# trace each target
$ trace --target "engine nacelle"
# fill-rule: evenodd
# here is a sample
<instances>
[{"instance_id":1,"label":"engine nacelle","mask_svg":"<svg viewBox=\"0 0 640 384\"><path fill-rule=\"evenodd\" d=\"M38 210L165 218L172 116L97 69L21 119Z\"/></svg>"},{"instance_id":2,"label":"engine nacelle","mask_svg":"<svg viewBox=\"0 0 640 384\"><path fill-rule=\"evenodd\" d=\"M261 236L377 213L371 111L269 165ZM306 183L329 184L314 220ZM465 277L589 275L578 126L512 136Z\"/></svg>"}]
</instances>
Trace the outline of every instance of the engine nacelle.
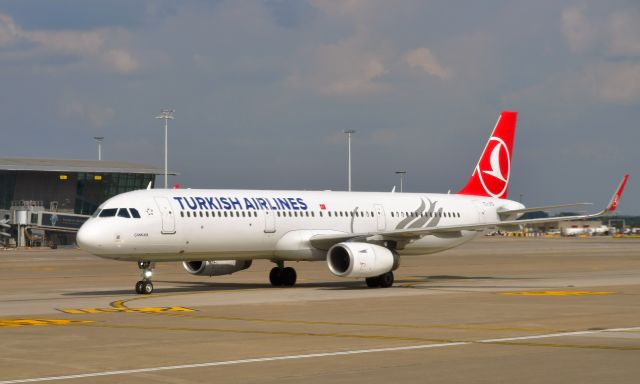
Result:
<instances>
[{"instance_id":1,"label":"engine nacelle","mask_svg":"<svg viewBox=\"0 0 640 384\"><path fill-rule=\"evenodd\" d=\"M183 266L186 271L191 274L201 276L214 276L227 275L242 270L248 269L252 265L252 260L216 260L214 261L187 261L183 262Z\"/></svg>"},{"instance_id":2,"label":"engine nacelle","mask_svg":"<svg viewBox=\"0 0 640 384\"><path fill-rule=\"evenodd\" d=\"M368 243L350 242L343 242L335 245L330 248L327 254L327 261L330 271L335 275L341 277L373 277L397 269L399 265L399 258L398 254L384 247Z\"/></svg>"}]
</instances>

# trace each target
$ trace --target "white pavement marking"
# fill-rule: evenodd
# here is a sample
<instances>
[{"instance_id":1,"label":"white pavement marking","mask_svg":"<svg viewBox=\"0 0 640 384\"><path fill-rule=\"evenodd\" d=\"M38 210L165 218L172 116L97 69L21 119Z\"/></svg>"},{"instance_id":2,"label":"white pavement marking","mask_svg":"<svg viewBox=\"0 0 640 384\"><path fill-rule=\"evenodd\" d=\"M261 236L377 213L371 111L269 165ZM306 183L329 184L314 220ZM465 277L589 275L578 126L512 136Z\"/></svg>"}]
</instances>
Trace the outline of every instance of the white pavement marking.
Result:
<instances>
[{"instance_id":1,"label":"white pavement marking","mask_svg":"<svg viewBox=\"0 0 640 384\"><path fill-rule=\"evenodd\" d=\"M553 334L537 335L517 337L505 338L494 339L480 340L476 343L490 343L501 342L522 340L547 338L569 336L575 336L589 334L598 333L603 331L578 331L576 332L554 333Z\"/></svg>"},{"instance_id":2,"label":"white pavement marking","mask_svg":"<svg viewBox=\"0 0 640 384\"><path fill-rule=\"evenodd\" d=\"M0 381L0 384L13 384L38 382L84 378L132 374L174 370L233 365L266 362L315 358L373 353L403 351L458 346L482 343L490 343L532 339L548 338L570 336L576 336L601 333L606 332L619 332L640 330L640 327L632 327L628 328L619 328L557 333L528 336L471 341L431 344L427 344L397 347L357 350L281 356L222 361L203 363L144 368L124 370L99 372L69 375L21 379L4 381Z\"/></svg>"}]
</instances>

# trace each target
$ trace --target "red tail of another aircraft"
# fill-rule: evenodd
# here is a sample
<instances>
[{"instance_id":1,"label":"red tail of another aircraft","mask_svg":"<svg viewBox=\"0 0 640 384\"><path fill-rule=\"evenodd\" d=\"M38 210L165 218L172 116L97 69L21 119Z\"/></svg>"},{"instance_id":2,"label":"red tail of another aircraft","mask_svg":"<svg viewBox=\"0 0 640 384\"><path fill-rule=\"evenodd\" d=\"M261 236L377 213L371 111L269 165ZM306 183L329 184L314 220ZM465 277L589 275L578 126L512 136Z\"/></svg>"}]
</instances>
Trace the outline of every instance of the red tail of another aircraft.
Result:
<instances>
[{"instance_id":1,"label":"red tail of another aircraft","mask_svg":"<svg viewBox=\"0 0 640 384\"><path fill-rule=\"evenodd\" d=\"M503 111L500 116L469 181L459 194L492 197L506 199L508 195L508 187L510 175L513 145L515 133L517 116L517 112L507 111Z\"/></svg>"}]
</instances>

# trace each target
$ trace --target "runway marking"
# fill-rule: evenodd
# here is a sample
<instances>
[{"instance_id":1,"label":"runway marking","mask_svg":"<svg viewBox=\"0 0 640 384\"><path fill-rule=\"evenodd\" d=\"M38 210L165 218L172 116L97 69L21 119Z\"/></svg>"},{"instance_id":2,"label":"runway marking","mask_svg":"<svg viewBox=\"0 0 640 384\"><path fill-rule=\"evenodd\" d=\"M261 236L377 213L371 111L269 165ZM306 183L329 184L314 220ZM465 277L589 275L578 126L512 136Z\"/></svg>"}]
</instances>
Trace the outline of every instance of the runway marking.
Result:
<instances>
[{"instance_id":1,"label":"runway marking","mask_svg":"<svg viewBox=\"0 0 640 384\"><path fill-rule=\"evenodd\" d=\"M95 323L87 326L102 328L125 329L157 330L166 331L201 332L211 332L241 334L273 335L284 336L311 337L351 338L356 339L395 341L426 342L443 343L454 342L458 342L452 340L415 337L392 336L333 332L327 333L311 332L307 332L259 330L250 330L223 328L198 328L176 327L153 326L147 325L122 325L99 323Z\"/></svg>"},{"instance_id":2,"label":"runway marking","mask_svg":"<svg viewBox=\"0 0 640 384\"><path fill-rule=\"evenodd\" d=\"M106 371L58 376L54 376L0 381L0 384L13 384L87 378L107 376L126 375L184 369L190 369L269 362L318 358L376 353L431 349L478 344L491 344L504 343L511 341L548 338L568 336L577 336L607 332L632 331L639 330L640 326L631 328L625 328L584 331L517 337L471 341L452 342L433 344L426 344L384 348L352 350L293 355L264 357L190 364L153 367L123 370ZM588 348L590 346L575 346L570 347ZM558 344L549 344L553 346L561 346ZM539 344L531 344L535 346L542 346Z\"/></svg>"},{"instance_id":3,"label":"runway marking","mask_svg":"<svg viewBox=\"0 0 640 384\"><path fill-rule=\"evenodd\" d=\"M591 295L606 295L613 294L616 292L600 291L517 291L515 292L499 292L500 294L509 295L537 296L568 296Z\"/></svg>"},{"instance_id":4,"label":"runway marking","mask_svg":"<svg viewBox=\"0 0 640 384\"><path fill-rule=\"evenodd\" d=\"M506 327L490 327L471 325L427 325L405 324L365 323L346 322L324 321L293 320L287 319L276 319L254 318L226 316L213 316L194 314L159 312L154 314L200 319L253 322L275 323L309 325L355 326L362 326L415 329L444 329L467 330L502 331L544 332L561 332L561 330L545 328L528 328ZM155 298L160 297L166 297L190 295L195 293L180 293L176 294L168 294L149 296L142 296L114 301L110 305L115 308L129 309L131 308L125 305L129 302Z\"/></svg>"},{"instance_id":5,"label":"runway marking","mask_svg":"<svg viewBox=\"0 0 640 384\"><path fill-rule=\"evenodd\" d=\"M0 319L0 328L5 327L12 327L35 326L41 326L56 325L60 326L69 325L84 324L93 323L93 321L77 320L55 319Z\"/></svg>"},{"instance_id":6,"label":"runway marking","mask_svg":"<svg viewBox=\"0 0 640 384\"><path fill-rule=\"evenodd\" d=\"M147 307L133 308L123 307L101 308L78 308L56 309L59 311L69 314L87 314L110 313L154 313L177 312L195 312L195 309L177 306L171 307Z\"/></svg>"},{"instance_id":7,"label":"runway marking","mask_svg":"<svg viewBox=\"0 0 640 384\"><path fill-rule=\"evenodd\" d=\"M456 346L470 344L467 342L457 342L455 343L450 343L419 345L399 347L359 350L330 352L307 354L269 357L222 361L192 364L167 366L114 371L107 371L81 374L24 379L4 381L0 381L0 384L12 384L72 379L105 376L122 375L163 371L171 370L201 368L209 367L235 365L253 363L306 359L372 353L402 351L423 349Z\"/></svg>"}]
</instances>

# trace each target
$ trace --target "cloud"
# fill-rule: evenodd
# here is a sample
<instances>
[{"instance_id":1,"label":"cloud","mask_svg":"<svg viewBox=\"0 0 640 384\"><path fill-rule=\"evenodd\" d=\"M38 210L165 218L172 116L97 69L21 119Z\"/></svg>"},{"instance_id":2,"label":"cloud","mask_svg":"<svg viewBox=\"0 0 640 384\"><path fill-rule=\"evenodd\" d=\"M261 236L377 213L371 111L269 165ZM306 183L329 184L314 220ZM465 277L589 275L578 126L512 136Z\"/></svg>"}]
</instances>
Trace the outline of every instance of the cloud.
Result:
<instances>
[{"instance_id":1,"label":"cloud","mask_svg":"<svg viewBox=\"0 0 640 384\"><path fill-rule=\"evenodd\" d=\"M572 52L578 52L587 49L593 43L598 32L594 23L590 22L585 13L583 8L579 7L571 7L564 10L562 14L562 28L564 36Z\"/></svg>"},{"instance_id":2,"label":"cloud","mask_svg":"<svg viewBox=\"0 0 640 384\"><path fill-rule=\"evenodd\" d=\"M119 47L115 47L117 38L123 35L123 31L112 29L99 29L88 31L58 31L26 30L17 25L11 17L0 13L0 45L9 46L13 45L36 54L44 52L48 53L72 55L99 63L108 69L122 73L129 73L139 69L140 62L127 50Z\"/></svg>"},{"instance_id":3,"label":"cloud","mask_svg":"<svg viewBox=\"0 0 640 384\"><path fill-rule=\"evenodd\" d=\"M289 85L298 88L307 88L328 96L345 95L367 95L379 92L384 89L384 85L377 81L388 72L385 63L386 59L383 54L366 49L366 42L359 35L333 44L325 44L318 47L310 54L311 60L302 60L302 66L297 67L287 81Z\"/></svg>"},{"instance_id":4,"label":"cloud","mask_svg":"<svg viewBox=\"0 0 640 384\"><path fill-rule=\"evenodd\" d=\"M109 67L114 68L117 72L127 73L135 71L139 67L139 63L130 53L125 50L119 49L112 49L104 53L101 58Z\"/></svg>"},{"instance_id":5,"label":"cloud","mask_svg":"<svg viewBox=\"0 0 640 384\"><path fill-rule=\"evenodd\" d=\"M0 13L0 46L10 45L18 39L20 33L19 29L11 17Z\"/></svg>"},{"instance_id":6,"label":"cloud","mask_svg":"<svg viewBox=\"0 0 640 384\"><path fill-rule=\"evenodd\" d=\"M89 122L90 125L95 128L102 128L115 117L115 113L113 109L108 107L101 107L96 105L84 104L78 101L72 101L64 104L60 107L60 111L63 117L76 118Z\"/></svg>"},{"instance_id":7,"label":"cloud","mask_svg":"<svg viewBox=\"0 0 640 384\"><path fill-rule=\"evenodd\" d=\"M595 94L602 100L613 103L626 104L640 104L640 62L631 61L627 62L606 63L598 64L588 68L585 75L585 80Z\"/></svg>"},{"instance_id":8,"label":"cloud","mask_svg":"<svg viewBox=\"0 0 640 384\"><path fill-rule=\"evenodd\" d=\"M613 54L628 56L640 56L640 12L635 10L627 10L624 12L616 12L611 16L610 25L610 49Z\"/></svg>"},{"instance_id":9,"label":"cloud","mask_svg":"<svg viewBox=\"0 0 640 384\"><path fill-rule=\"evenodd\" d=\"M432 52L427 48L418 48L411 51L405 55L405 62L412 68L417 68L422 70L430 75L437 77L443 80L447 80L453 77L452 71L448 68L442 65Z\"/></svg>"},{"instance_id":10,"label":"cloud","mask_svg":"<svg viewBox=\"0 0 640 384\"><path fill-rule=\"evenodd\" d=\"M400 139L400 135L397 130L389 129L385 129L379 130L371 133L371 141L377 144L384 145L389 145L394 144Z\"/></svg>"}]
</instances>

